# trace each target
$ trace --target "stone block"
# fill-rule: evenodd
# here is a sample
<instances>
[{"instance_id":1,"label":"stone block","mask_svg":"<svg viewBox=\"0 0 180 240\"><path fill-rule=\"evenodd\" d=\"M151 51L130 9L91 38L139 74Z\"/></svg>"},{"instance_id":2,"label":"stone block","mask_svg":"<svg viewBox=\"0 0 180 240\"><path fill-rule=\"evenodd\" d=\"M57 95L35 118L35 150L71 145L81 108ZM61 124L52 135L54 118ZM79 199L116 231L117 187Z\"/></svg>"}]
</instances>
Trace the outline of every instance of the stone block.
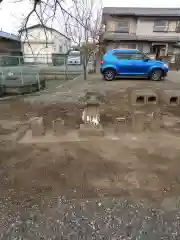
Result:
<instances>
[{"instance_id":1,"label":"stone block","mask_svg":"<svg viewBox=\"0 0 180 240\"><path fill-rule=\"evenodd\" d=\"M104 135L104 133L103 129L101 125L95 126L91 124L81 124L80 127L79 132L79 136L82 137L102 136Z\"/></svg>"},{"instance_id":2,"label":"stone block","mask_svg":"<svg viewBox=\"0 0 180 240\"><path fill-rule=\"evenodd\" d=\"M105 98L103 94L98 92L93 91L91 92L87 92L83 98L82 100L83 100L86 105L101 105L99 104L105 101Z\"/></svg>"},{"instance_id":3,"label":"stone block","mask_svg":"<svg viewBox=\"0 0 180 240\"><path fill-rule=\"evenodd\" d=\"M56 119L52 121L52 125L53 133L56 135L63 134L65 131L65 127L64 120L63 120L59 118L57 119Z\"/></svg>"},{"instance_id":4,"label":"stone block","mask_svg":"<svg viewBox=\"0 0 180 240\"><path fill-rule=\"evenodd\" d=\"M157 112L153 112L152 115L149 125L150 130L155 132L159 131L163 124L163 121L162 114Z\"/></svg>"},{"instance_id":5,"label":"stone block","mask_svg":"<svg viewBox=\"0 0 180 240\"><path fill-rule=\"evenodd\" d=\"M43 136L45 134L45 130L44 126L43 117L36 117L31 119L31 124L32 136Z\"/></svg>"},{"instance_id":6,"label":"stone block","mask_svg":"<svg viewBox=\"0 0 180 240\"><path fill-rule=\"evenodd\" d=\"M130 101L132 105L137 105L154 104L158 104L158 98L157 94L154 91L146 89L144 90L133 90L130 95Z\"/></svg>"},{"instance_id":7,"label":"stone block","mask_svg":"<svg viewBox=\"0 0 180 240\"><path fill-rule=\"evenodd\" d=\"M180 105L180 90L165 90L161 92L162 99L165 103L166 104L170 106L175 106Z\"/></svg>"},{"instance_id":8,"label":"stone block","mask_svg":"<svg viewBox=\"0 0 180 240\"><path fill-rule=\"evenodd\" d=\"M127 131L127 124L126 117L120 117L116 118L116 120L114 126L115 133L123 133Z\"/></svg>"},{"instance_id":9,"label":"stone block","mask_svg":"<svg viewBox=\"0 0 180 240\"><path fill-rule=\"evenodd\" d=\"M141 111L135 111L134 113L133 111L132 118L132 130L135 132L143 132L145 129L147 120L147 116L146 116L145 112Z\"/></svg>"}]
</instances>

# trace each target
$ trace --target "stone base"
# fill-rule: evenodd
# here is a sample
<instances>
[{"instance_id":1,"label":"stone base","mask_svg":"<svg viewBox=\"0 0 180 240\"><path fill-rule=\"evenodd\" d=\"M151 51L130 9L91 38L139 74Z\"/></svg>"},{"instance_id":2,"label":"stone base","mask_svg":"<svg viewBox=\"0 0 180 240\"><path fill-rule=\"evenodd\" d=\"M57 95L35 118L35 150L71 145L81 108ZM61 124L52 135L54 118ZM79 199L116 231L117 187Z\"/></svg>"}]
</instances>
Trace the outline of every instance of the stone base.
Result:
<instances>
[{"instance_id":1,"label":"stone base","mask_svg":"<svg viewBox=\"0 0 180 240\"><path fill-rule=\"evenodd\" d=\"M32 136L43 136L45 134L45 130L43 121L43 117L36 117L32 119L31 120L31 126Z\"/></svg>"},{"instance_id":2,"label":"stone base","mask_svg":"<svg viewBox=\"0 0 180 240\"><path fill-rule=\"evenodd\" d=\"M161 113L156 113L156 111L153 115L149 125L150 130L155 132L160 130L160 129L163 125L163 121Z\"/></svg>"},{"instance_id":3,"label":"stone base","mask_svg":"<svg viewBox=\"0 0 180 240\"><path fill-rule=\"evenodd\" d=\"M81 124L80 127L79 132L79 136L82 137L100 136L103 136L104 134L104 132L101 125L97 126L95 126L91 124Z\"/></svg>"},{"instance_id":4,"label":"stone base","mask_svg":"<svg viewBox=\"0 0 180 240\"><path fill-rule=\"evenodd\" d=\"M64 120L61 119L61 118L57 118L59 119L53 120L52 125L54 135L60 135L66 132L66 128L65 125Z\"/></svg>"},{"instance_id":5,"label":"stone base","mask_svg":"<svg viewBox=\"0 0 180 240\"><path fill-rule=\"evenodd\" d=\"M132 116L132 130L135 132L143 132L145 130L145 126L146 118L145 113L142 111L135 111Z\"/></svg>"}]
</instances>

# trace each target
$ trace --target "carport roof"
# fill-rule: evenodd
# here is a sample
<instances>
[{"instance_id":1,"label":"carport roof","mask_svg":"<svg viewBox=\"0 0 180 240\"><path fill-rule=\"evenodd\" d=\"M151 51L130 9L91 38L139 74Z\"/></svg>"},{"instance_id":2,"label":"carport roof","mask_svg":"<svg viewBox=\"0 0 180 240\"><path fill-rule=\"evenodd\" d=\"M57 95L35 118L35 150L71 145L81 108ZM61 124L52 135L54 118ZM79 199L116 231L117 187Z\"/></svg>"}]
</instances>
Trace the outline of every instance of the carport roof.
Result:
<instances>
[{"instance_id":1,"label":"carport roof","mask_svg":"<svg viewBox=\"0 0 180 240\"><path fill-rule=\"evenodd\" d=\"M0 31L0 38L3 38L16 41L20 41L20 37L16 35L2 31Z\"/></svg>"}]
</instances>

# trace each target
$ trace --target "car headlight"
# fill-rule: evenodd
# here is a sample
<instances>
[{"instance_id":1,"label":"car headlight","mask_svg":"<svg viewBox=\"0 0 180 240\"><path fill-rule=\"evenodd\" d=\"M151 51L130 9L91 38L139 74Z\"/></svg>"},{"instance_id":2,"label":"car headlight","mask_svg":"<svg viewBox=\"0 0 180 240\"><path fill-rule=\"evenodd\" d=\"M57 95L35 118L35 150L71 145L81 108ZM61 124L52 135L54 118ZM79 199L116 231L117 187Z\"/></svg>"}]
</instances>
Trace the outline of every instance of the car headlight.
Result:
<instances>
[{"instance_id":1,"label":"car headlight","mask_svg":"<svg viewBox=\"0 0 180 240\"><path fill-rule=\"evenodd\" d=\"M11 72L10 73L9 71L8 76L13 76L15 74Z\"/></svg>"},{"instance_id":2,"label":"car headlight","mask_svg":"<svg viewBox=\"0 0 180 240\"><path fill-rule=\"evenodd\" d=\"M164 68L168 68L168 64L165 64L164 62Z\"/></svg>"}]
</instances>

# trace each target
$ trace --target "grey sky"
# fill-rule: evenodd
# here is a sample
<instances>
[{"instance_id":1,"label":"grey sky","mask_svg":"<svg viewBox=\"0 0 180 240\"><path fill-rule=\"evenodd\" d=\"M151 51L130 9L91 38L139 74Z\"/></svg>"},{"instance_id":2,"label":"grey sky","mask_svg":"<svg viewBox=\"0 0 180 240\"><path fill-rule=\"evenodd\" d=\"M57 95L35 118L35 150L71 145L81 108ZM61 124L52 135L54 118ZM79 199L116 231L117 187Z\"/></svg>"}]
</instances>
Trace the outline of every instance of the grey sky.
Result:
<instances>
[{"instance_id":1,"label":"grey sky","mask_svg":"<svg viewBox=\"0 0 180 240\"><path fill-rule=\"evenodd\" d=\"M4 0L0 5L0 28L4 31L8 32L17 33L17 30L20 28L21 24L21 20L23 19L23 15L25 16L27 15L31 5L30 6L30 1L26 0L24 0L21 2L19 2L15 0ZM172 0L168 1L162 0L152 0L148 1L140 0L127 0L123 1L111 0L102 0L103 2L103 6L107 6L128 7L176 7L180 8L180 0ZM35 24L37 19L33 18L30 21L31 24Z\"/></svg>"}]
</instances>

